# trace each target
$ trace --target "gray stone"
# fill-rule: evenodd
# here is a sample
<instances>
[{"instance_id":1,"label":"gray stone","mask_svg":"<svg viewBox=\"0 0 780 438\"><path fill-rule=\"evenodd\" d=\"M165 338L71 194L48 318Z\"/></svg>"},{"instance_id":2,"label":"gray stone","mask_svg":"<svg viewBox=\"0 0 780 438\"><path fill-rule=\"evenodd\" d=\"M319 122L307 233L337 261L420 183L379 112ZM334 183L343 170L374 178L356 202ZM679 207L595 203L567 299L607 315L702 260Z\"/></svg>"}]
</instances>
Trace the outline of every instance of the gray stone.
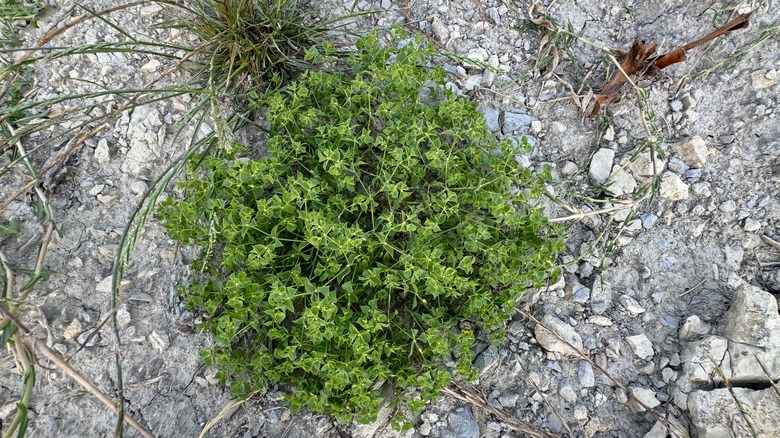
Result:
<instances>
[{"instance_id":1,"label":"gray stone","mask_svg":"<svg viewBox=\"0 0 780 438\"><path fill-rule=\"evenodd\" d=\"M491 368L491 367L499 358L498 347L491 344L476 358L474 364L477 370L482 373Z\"/></svg>"},{"instance_id":2,"label":"gray stone","mask_svg":"<svg viewBox=\"0 0 780 438\"><path fill-rule=\"evenodd\" d=\"M579 356L578 350L573 349L558 338L560 337L577 349L581 351L583 347L582 340L580 336L570 325L551 315L546 315L541 322L543 324L537 324L534 331L536 339L542 347L551 352L557 352L568 355Z\"/></svg>"},{"instance_id":3,"label":"gray stone","mask_svg":"<svg viewBox=\"0 0 780 438\"><path fill-rule=\"evenodd\" d=\"M471 411L471 409L467 407L459 408L449 413L447 426L441 432L441 438L479 438L480 434L479 426Z\"/></svg>"},{"instance_id":4,"label":"gray stone","mask_svg":"<svg viewBox=\"0 0 780 438\"><path fill-rule=\"evenodd\" d=\"M590 295L590 289L578 283L577 283L572 295L573 300L578 303L583 304L587 303L589 299Z\"/></svg>"},{"instance_id":5,"label":"gray stone","mask_svg":"<svg viewBox=\"0 0 780 438\"><path fill-rule=\"evenodd\" d=\"M690 168L686 163L679 159L675 157L670 157L668 164L668 168L669 170L682 175Z\"/></svg>"},{"instance_id":6,"label":"gray stone","mask_svg":"<svg viewBox=\"0 0 780 438\"><path fill-rule=\"evenodd\" d=\"M570 385L565 385L559 389L559 393L566 402L570 404L574 403L577 399L577 395L572 386Z\"/></svg>"},{"instance_id":7,"label":"gray stone","mask_svg":"<svg viewBox=\"0 0 780 438\"><path fill-rule=\"evenodd\" d=\"M619 298L621 305L629 312L634 315L638 315L646 311L636 300L631 297L627 295L621 295Z\"/></svg>"},{"instance_id":8,"label":"gray stone","mask_svg":"<svg viewBox=\"0 0 780 438\"><path fill-rule=\"evenodd\" d=\"M515 393L508 393L510 394L505 394L498 397L498 401L503 407L508 408L514 408L516 405L519 398L519 394Z\"/></svg>"},{"instance_id":9,"label":"gray stone","mask_svg":"<svg viewBox=\"0 0 780 438\"><path fill-rule=\"evenodd\" d=\"M610 284L604 280L599 276L594 282L591 289L590 299L591 303L591 309L594 314L599 315L603 314L608 309L611 307L613 299L613 295Z\"/></svg>"},{"instance_id":10,"label":"gray stone","mask_svg":"<svg viewBox=\"0 0 780 438\"><path fill-rule=\"evenodd\" d=\"M607 181L612 170L615 151L608 148L600 148L593 156L591 160L588 175L597 183L603 183Z\"/></svg>"},{"instance_id":11,"label":"gray stone","mask_svg":"<svg viewBox=\"0 0 780 438\"><path fill-rule=\"evenodd\" d=\"M646 229L651 229L657 220L658 218L657 216L651 213L646 213L640 216L640 217L642 224L642 226Z\"/></svg>"},{"instance_id":12,"label":"gray stone","mask_svg":"<svg viewBox=\"0 0 780 438\"><path fill-rule=\"evenodd\" d=\"M633 352L639 357L643 359L647 359L651 358L654 354L653 346L652 344L645 334L638 334L640 335L630 336L626 337L626 340Z\"/></svg>"},{"instance_id":13,"label":"gray stone","mask_svg":"<svg viewBox=\"0 0 780 438\"><path fill-rule=\"evenodd\" d=\"M679 100L673 100L670 104L672 111L677 112L678 112L683 109L683 103Z\"/></svg>"},{"instance_id":14,"label":"gray stone","mask_svg":"<svg viewBox=\"0 0 780 438\"><path fill-rule=\"evenodd\" d=\"M504 121L502 131L504 135L509 135L517 133L523 133L530 129L531 122L538 120L536 117L521 113L507 111L504 114Z\"/></svg>"},{"instance_id":15,"label":"gray stone","mask_svg":"<svg viewBox=\"0 0 780 438\"><path fill-rule=\"evenodd\" d=\"M593 369L591 365L586 361L580 361L578 367L578 378L580 382L580 386L584 388L590 388L595 386L595 377Z\"/></svg>"},{"instance_id":16,"label":"gray stone","mask_svg":"<svg viewBox=\"0 0 780 438\"><path fill-rule=\"evenodd\" d=\"M720 388L708 391L695 391L688 396L687 405L691 420L700 438L716 438L737 436L744 437L756 436L751 433L750 426L736 405L734 397L739 400L742 410L748 417L755 431L763 438L780 438L780 405L777 394L773 388L755 391L747 388L733 388L734 398L727 388Z\"/></svg>"}]
</instances>

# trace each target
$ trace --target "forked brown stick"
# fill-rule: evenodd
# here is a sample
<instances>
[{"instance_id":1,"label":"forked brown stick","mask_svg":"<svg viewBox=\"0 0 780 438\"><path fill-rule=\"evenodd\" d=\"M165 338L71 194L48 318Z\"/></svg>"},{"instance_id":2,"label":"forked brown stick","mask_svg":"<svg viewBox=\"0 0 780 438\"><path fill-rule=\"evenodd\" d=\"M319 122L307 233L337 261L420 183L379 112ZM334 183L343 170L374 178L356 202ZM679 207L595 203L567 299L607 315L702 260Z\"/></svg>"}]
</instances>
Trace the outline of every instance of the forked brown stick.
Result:
<instances>
[{"instance_id":1,"label":"forked brown stick","mask_svg":"<svg viewBox=\"0 0 780 438\"><path fill-rule=\"evenodd\" d=\"M627 75L635 75L639 76L655 74L662 69L676 63L686 61L686 52L731 31L748 27L751 13L746 13L738 16L709 34L692 42L674 49L662 55L652 57L657 47L656 43L647 43L643 40L637 40L632 46L629 52L622 60L620 64L621 70L617 71L599 93L594 96L595 102L593 109L588 118L593 118L598 112L616 97L622 88L628 81Z\"/></svg>"}]
</instances>

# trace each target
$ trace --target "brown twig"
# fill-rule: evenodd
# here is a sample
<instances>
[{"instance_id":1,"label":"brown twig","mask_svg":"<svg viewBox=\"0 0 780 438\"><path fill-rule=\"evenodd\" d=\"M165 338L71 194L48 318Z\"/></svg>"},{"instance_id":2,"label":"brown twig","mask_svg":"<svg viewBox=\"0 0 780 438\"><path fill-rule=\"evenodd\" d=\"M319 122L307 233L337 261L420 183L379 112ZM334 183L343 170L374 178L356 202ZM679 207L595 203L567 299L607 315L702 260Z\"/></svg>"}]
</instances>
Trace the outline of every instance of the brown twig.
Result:
<instances>
[{"instance_id":1,"label":"brown twig","mask_svg":"<svg viewBox=\"0 0 780 438\"><path fill-rule=\"evenodd\" d=\"M40 352L62 370L114 412L118 414L119 410L116 403L112 400L77 371L57 353L48 348L45 344L35 337L31 335L25 335L23 340L32 345L34 349ZM124 420L138 431L144 438L154 438L154 435L150 432L134 419L125 412L124 415Z\"/></svg>"}]
</instances>

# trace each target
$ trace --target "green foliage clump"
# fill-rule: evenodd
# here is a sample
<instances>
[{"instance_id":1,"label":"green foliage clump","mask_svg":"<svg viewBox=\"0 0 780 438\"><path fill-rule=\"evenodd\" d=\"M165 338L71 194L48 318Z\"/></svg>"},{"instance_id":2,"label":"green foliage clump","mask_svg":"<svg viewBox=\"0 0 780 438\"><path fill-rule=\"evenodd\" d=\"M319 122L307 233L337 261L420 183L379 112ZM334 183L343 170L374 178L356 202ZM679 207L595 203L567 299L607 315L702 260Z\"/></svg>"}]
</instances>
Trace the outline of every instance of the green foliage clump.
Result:
<instances>
[{"instance_id":1,"label":"green foliage clump","mask_svg":"<svg viewBox=\"0 0 780 438\"><path fill-rule=\"evenodd\" d=\"M206 275L184 293L188 305L204 312L203 327L215 335L216 347L203 352L206 363L217 366L236 397L273 384L289 382L295 386L288 399L293 410L305 406L316 412L333 414L342 420L373 420L381 402L379 392L383 382L394 387L397 400L416 410L452 380L448 362L462 376L472 379L475 336L498 340L520 294L528 287L541 284L550 275L561 244L536 204L543 191L543 181L514 160L520 145L495 140L473 104L443 89L443 70L424 66L434 52L409 39L401 48L383 47L375 35L362 38L350 58L351 74L311 71L266 101L269 125L267 151L247 147L201 155L191 170L192 178L182 183L187 198L178 202L169 197L159 212L172 238L206 248L194 265Z\"/></svg>"}]
</instances>

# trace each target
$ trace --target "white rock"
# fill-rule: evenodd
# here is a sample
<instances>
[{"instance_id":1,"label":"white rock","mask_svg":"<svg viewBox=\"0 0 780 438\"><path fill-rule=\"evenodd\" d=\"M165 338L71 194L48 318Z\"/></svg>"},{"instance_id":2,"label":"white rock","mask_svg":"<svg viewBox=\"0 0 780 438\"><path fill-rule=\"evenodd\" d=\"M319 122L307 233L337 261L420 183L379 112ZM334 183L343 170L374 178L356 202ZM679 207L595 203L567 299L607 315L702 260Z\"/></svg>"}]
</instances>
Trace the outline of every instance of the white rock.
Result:
<instances>
[{"instance_id":1,"label":"white rock","mask_svg":"<svg viewBox=\"0 0 780 438\"><path fill-rule=\"evenodd\" d=\"M489 59L489 54L484 48L478 47L467 54L465 58L483 63Z\"/></svg>"},{"instance_id":2,"label":"white rock","mask_svg":"<svg viewBox=\"0 0 780 438\"><path fill-rule=\"evenodd\" d=\"M560 340L555 334L566 341L581 352L583 347L582 339L570 325L550 315L546 315L541 322L543 324L537 324L534 331L536 339L542 347L548 351L561 353L574 356L579 356L579 352Z\"/></svg>"},{"instance_id":3,"label":"white rock","mask_svg":"<svg viewBox=\"0 0 780 438\"><path fill-rule=\"evenodd\" d=\"M150 344L162 354L166 350L167 350L170 344L170 339L168 335L164 333L160 333L153 331L148 337Z\"/></svg>"},{"instance_id":4,"label":"white rock","mask_svg":"<svg viewBox=\"0 0 780 438\"><path fill-rule=\"evenodd\" d=\"M151 59L150 61L145 64L141 67L141 71L145 72L146 73L154 73L160 68L161 64L157 59Z\"/></svg>"},{"instance_id":5,"label":"white rock","mask_svg":"<svg viewBox=\"0 0 780 438\"><path fill-rule=\"evenodd\" d=\"M732 342L729 347L730 363L723 365L727 372L726 376L737 384L747 384L765 382L767 377L761 365L766 369L772 379L780 379L780 318L777 301L772 294L751 285L744 285L735 291L731 306L722 318L721 333Z\"/></svg>"},{"instance_id":6,"label":"white rock","mask_svg":"<svg viewBox=\"0 0 780 438\"><path fill-rule=\"evenodd\" d=\"M621 295L619 299L622 306L629 312L634 315L638 315L646 311L636 300L631 297L627 295Z\"/></svg>"},{"instance_id":7,"label":"white rock","mask_svg":"<svg viewBox=\"0 0 780 438\"><path fill-rule=\"evenodd\" d=\"M684 343L680 358L683 368L677 381L677 385L683 392L688 393L700 386L712 382L722 382L715 370L716 366L722 366L722 359L726 356L726 352L728 347L728 342L726 338L719 336L709 336L704 339L692 342Z\"/></svg>"},{"instance_id":8,"label":"white rock","mask_svg":"<svg viewBox=\"0 0 780 438\"><path fill-rule=\"evenodd\" d=\"M674 378L675 373L672 369L667 367L662 370L662 378L664 382L668 384L671 379Z\"/></svg>"},{"instance_id":9,"label":"white rock","mask_svg":"<svg viewBox=\"0 0 780 438\"><path fill-rule=\"evenodd\" d=\"M652 390L647 388L630 386L631 391L634 396L638 400L649 407L654 408L660 405L660 401L656 397L656 393ZM644 410L641 406L637 405L638 410Z\"/></svg>"},{"instance_id":10,"label":"white rock","mask_svg":"<svg viewBox=\"0 0 780 438\"><path fill-rule=\"evenodd\" d=\"M141 8L140 11L141 16L151 16L156 14L162 11L163 9L162 5L157 4L153 4L153 5L146 6Z\"/></svg>"},{"instance_id":11,"label":"white rock","mask_svg":"<svg viewBox=\"0 0 780 438\"><path fill-rule=\"evenodd\" d=\"M651 358L654 354L653 346L652 344L645 334L638 334L640 335L630 336L626 337L626 340L633 352L639 357L643 359L647 359Z\"/></svg>"},{"instance_id":12,"label":"white rock","mask_svg":"<svg viewBox=\"0 0 780 438\"><path fill-rule=\"evenodd\" d=\"M752 232L760 230L761 226L762 226L760 222L751 218L746 218L743 226L745 231Z\"/></svg>"},{"instance_id":13,"label":"white rock","mask_svg":"<svg viewBox=\"0 0 780 438\"><path fill-rule=\"evenodd\" d=\"M633 193L637 186L635 179L627 172L621 168L622 167L617 165L613 167L612 172L609 178L610 182L606 188L616 196L620 196Z\"/></svg>"},{"instance_id":14,"label":"white rock","mask_svg":"<svg viewBox=\"0 0 780 438\"><path fill-rule=\"evenodd\" d=\"M594 315L594 316L589 317L587 321L592 324L595 325L603 327L608 327L613 325L612 321L608 318L603 316L598 315Z\"/></svg>"},{"instance_id":15,"label":"white rock","mask_svg":"<svg viewBox=\"0 0 780 438\"><path fill-rule=\"evenodd\" d=\"M642 181L647 181L656 175L660 175L664 170L667 163L656 156L655 164L654 165L650 150L637 155L633 160L629 159L632 154L622 160L620 164L626 166L635 179Z\"/></svg>"},{"instance_id":16,"label":"white rock","mask_svg":"<svg viewBox=\"0 0 780 438\"><path fill-rule=\"evenodd\" d=\"M615 156L615 152L613 149L605 148L601 148L592 157L588 173L595 183L603 183L608 179L613 167L613 161Z\"/></svg>"},{"instance_id":17,"label":"white rock","mask_svg":"<svg viewBox=\"0 0 780 438\"><path fill-rule=\"evenodd\" d=\"M603 140L609 142L613 141L615 138L615 134L613 126L612 127L611 125L607 127L603 136Z\"/></svg>"},{"instance_id":18,"label":"white rock","mask_svg":"<svg viewBox=\"0 0 780 438\"><path fill-rule=\"evenodd\" d=\"M107 140L104 138L99 140L94 153L94 157L98 164L105 167L109 164L110 160L110 153Z\"/></svg>"},{"instance_id":19,"label":"white rock","mask_svg":"<svg viewBox=\"0 0 780 438\"><path fill-rule=\"evenodd\" d=\"M751 74L751 80L753 88L757 90L767 88L773 86L776 82L778 74L776 70L757 70Z\"/></svg>"},{"instance_id":20,"label":"white rock","mask_svg":"<svg viewBox=\"0 0 780 438\"><path fill-rule=\"evenodd\" d=\"M689 194L689 187L677 174L670 172L665 172L662 177L660 189L660 197L674 201L684 200L688 198Z\"/></svg>"}]
</instances>

